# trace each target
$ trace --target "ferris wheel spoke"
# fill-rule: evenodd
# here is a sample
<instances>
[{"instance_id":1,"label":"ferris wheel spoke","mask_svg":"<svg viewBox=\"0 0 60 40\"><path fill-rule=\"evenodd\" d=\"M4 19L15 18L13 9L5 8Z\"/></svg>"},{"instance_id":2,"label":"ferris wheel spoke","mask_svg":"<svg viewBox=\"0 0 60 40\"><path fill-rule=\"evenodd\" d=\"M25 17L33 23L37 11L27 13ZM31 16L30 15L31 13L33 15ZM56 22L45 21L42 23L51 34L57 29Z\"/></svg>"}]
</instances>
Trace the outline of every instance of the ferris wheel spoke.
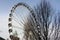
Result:
<instances>
[{"instance_id":1,"label":"ferris wheel spoke","mask_svg":"<svg viewBox=\"0 0 60 40\"><path fill-rule=\"evenodd\" d=\"M31 16L32 16L32 15L28 18L27 18L30 23L30 25L34 26L35 23L32 21L34 21Z\"/></svg>"},{"instance_id":2,"label":"ferris wheel spoke","mask_svg":"<svg viewBox=\"0 0 60 40\"><path fill-rule=\"evenodd\" d=\"M19 20L20 18L25 24L25 20L26 22L27 17L22 17L25 16L20 14L20 13L17 12L17 13L15 11L14 15L15 14ZM16 14L18 13L18 15ZM17 10L16 9L16 11L17 11ZM22 12L22 14L23 14L23 13ZM27 13L26 14L27 16Z\"/></svg>"},{"instance_id":3,"label":"ferris wheel spoke","mask_svg":"<svg viewBox=\"0 0 60 40\"><path fill-rule=\"evenodd\" d=\"M18 17L16 17L13 15L13 18L14 18L20 21L23 23L24 22L25 23L26 20L25 20L25 18L24 19L21 16L19 18ZM21 18L20 18L21 17ZM25 21L24 20L25 20Z\"/></svg>"},{"instance_id":4,"label":"ferris wheel spoke","mask_svg":"<svg viewBox=\"0 0 60 40\"><path fill-rule=\"evenodd\" d=\"M26 25L24 25L23 21L20 21L16 18L13 16L14 20L15 21L20 24L20 27L21 25L26 26ZM28 19L28 18L27 19ZM28 24L27 24L28 25Z\"/></svg>"},{"instance_id":5,"label":"ferris wheel spoke","mask_svg":"<svg viewBox=\"0 0 60 40\"><path fill-rule=\"evenodd\" d=\"M13 16L13 20L19 24L20 26L23 25L24 25L24 23L16 18L14 17Z\"/></svg>"},{"instance_id":6,"label":"ferris wheel spoke","mask_svg":"<svg viewBox=\"0 0 60 40\"><path fill-rule=\"evenodd\" d=\"M21 27L23 25L16 20L13 21L17 22L16 26L18 23Z\"/></svg>"},{"instance_id":7,"label":"ferris wheel spoke","mask_svg":"<svg viewBox=\"0 0 60 40\"><path fill-rule=\"evenodd\" d=\"M22 18L22 16L24 16L24 15L20 15L23 14L23 13L20 14L20 13L19 13L18 12L16 13L16 12L13 13L17 16L17 18ZM17 10L16 11L17 11ZM18 13L18 14L17 13ZM27 14L26 15L27 15Z\"/></svg>"},{"instance_id":8,"label":"ferris wheel spoke","mask_svg":"<svg viewBox=\"0 0 60 40\"><path fill-rule=\"evenodd\" d=\"M23 28L16 26L12 25L13 28L15 28L19 29L24 30Z\"/></svg>"},{"instance_id":9,"label":"ferris wheel spoke","mask_svg":"<svg viewBox=\"0 0 60 40\"><path fill-rule=\"evenodd\" d=\"M13 28L21 29L23 32L21 33L26 33L26 35L29 33L25 32L27 31L17 26L14 26L13 24Z\"/></svg>"}]
</instances>

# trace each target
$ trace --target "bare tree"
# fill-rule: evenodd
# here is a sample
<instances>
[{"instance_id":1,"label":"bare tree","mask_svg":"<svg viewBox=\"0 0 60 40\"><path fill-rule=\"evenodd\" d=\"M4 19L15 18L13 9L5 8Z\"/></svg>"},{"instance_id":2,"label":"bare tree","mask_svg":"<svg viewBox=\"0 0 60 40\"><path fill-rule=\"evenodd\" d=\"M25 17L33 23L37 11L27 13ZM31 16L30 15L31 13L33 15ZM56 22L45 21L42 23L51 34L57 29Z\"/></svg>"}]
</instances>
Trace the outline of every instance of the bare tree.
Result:
<instances>
[{"instance_id":1,"label":"bare tree","mask_svg":"<svg viewBox=\"0 0 60 40\"><path fill-rule=\"evenodd\" d=\"M54 17L53 22L50 29L51 31L50 30L50 35L49 36L50 40L60 40L60 13L56 13L58 14L54 14L56 15L53 17L53 19Z\"/></svg>"},{"instance_id":2,"label":"bare tree","mask_svg":"<svg viewBox=\"0 0 60 40\"><path fill-rule=\"evenodd\" d=\"M38 5L36 5L38 6L34 8L35 13L32 14L34 15L30 14L30 16L26 19L28 19L26 23L24 24L25 28L24 31L25 29L25 34L26 40L60 40L60 14L58 13L59 16L55 16L53 21L55 22L52 22L52 13L51 15L52 11L51 7L49 3L50 2L48 2L45 0L41 1L42 2ZM48 28L50 28L50 24L52 24L51 27L51 29ZM50 29L50 33L49 31Z\"/></svg>"},{"instance_id":3,"label":"bare tree","mask_svg":"<svg viewBox=\"0 0 60 40\"><path fill-rule=\"evenodd\" d=\"M50 20L51 16L51 8L49 3L45 0L42 0L44 1L40 1L42 2L38 5L37 6L35 9L35 16L36 16L35 18L37 25L36 27L38 31L37 35L38 34L40 40L48 40L48 32L49 26L52 20Z\"/></svg>"},{"instance_id":4,"label":"bare tree","mask_svg":"<svg viewBox=\"0 0 60 40\"><path fill-rule=\"evenodd\" d=\"M60 40L60 14L59 12L57 17L56 15L55 18L54 25L55 23L54 28L55 28L54 33L54 40Z\"/></svg>"}]
</instances>

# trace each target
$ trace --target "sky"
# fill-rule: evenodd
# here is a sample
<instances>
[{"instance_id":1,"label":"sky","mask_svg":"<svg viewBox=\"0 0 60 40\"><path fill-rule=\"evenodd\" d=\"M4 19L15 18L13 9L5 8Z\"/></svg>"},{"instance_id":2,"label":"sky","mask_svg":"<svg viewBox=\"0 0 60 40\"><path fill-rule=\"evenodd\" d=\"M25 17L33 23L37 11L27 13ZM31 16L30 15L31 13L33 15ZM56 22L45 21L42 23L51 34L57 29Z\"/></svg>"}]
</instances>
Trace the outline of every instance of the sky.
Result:
<instances>
[{"instance_id":1,"label":"sky","mask_svg":"<svg viewBox=\"0 0 60 40\"><path fill-rule=\"evenodd\" d=\"M26 3L32 8L38 4L39 4L40 0L0 0L0 37L2 37L6 39L6 37L7 39L9 35L8 30L8 16L12 7L16 4L20 2L22 2ZM50 3L52 8L53 8L55 12L58 11L60 11L60 0L49 0Z\"/></svg>"}]
</instances>

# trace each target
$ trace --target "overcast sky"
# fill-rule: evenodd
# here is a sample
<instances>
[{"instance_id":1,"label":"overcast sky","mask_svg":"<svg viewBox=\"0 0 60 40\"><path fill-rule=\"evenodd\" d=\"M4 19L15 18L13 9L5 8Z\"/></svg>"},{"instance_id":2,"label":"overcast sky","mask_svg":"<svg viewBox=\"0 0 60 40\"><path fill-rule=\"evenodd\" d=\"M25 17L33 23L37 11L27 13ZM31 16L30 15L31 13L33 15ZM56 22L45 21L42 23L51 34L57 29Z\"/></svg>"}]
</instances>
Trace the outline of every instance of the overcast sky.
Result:
<instances>
[{"instance_id":1,"label":"overcast sky","mask_svg":"<svg viewBox=\"0 0 60 40\"><path fill-rule=\"evenodd\" d=\"M9 34L8 36L8 14L9 14L11 9L16 3L21 2L25 2L26 3L33 8L35 6L41 1L39 0L0 0L0 36L4 38L8 38ZM56 11L60 10L60 0L49 0L53 9Z\"/></svg>"}]
</instances>

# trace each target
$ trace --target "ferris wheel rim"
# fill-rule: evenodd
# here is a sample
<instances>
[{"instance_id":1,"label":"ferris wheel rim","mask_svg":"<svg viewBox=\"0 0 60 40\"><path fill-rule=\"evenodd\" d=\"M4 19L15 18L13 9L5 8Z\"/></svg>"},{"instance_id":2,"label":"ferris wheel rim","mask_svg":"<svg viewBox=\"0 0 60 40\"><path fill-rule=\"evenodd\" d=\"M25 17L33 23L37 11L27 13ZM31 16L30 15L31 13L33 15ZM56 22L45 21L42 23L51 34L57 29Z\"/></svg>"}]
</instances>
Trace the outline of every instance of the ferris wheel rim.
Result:
<instances>
[{"instance_id":1,"label":"ferris wheel rim","mask_svg":"<svg viewBox=\"0 0 60 40\"><path fill-rule=\"evenodd\" d=\"M9 28L12 27L12 23L11 20L12 22L12 17L15 9L19 6L22 6L27 8L34 17L35 17L33 9L27 4L22 2L20 2L18 3L12 7L11 12L10 11L8 22L9 20L8 26ZM11 34L13 30L11 29L9 29L9 35L11 35L10 32Z\"/></svg>"}]
</instances>

